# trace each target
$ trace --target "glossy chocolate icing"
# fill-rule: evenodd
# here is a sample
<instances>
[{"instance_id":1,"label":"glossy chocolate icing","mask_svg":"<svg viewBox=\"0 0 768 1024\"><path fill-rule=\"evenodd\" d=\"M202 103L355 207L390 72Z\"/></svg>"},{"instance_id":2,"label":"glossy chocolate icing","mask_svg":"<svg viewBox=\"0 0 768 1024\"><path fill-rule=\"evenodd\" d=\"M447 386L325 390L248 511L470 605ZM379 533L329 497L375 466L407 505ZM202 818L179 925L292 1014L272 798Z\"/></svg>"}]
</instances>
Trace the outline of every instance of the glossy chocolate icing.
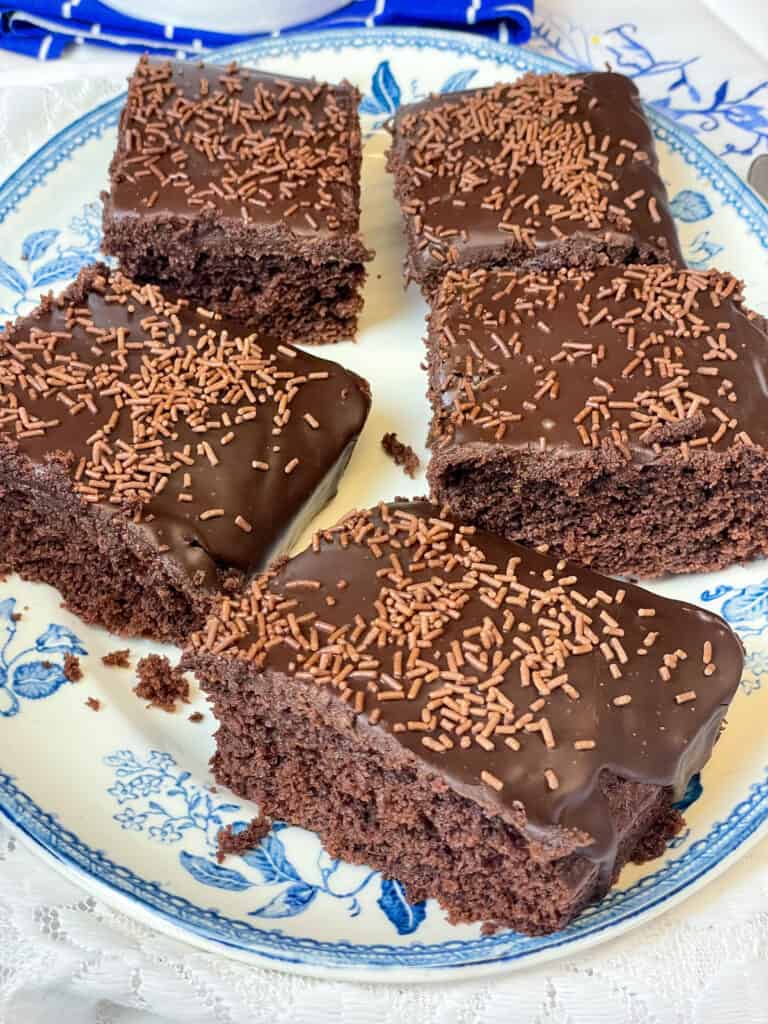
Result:
<instances>
[{"instance_id":1,"label":"glossy chocolate icing","mask_svg":"<svg viewBox=\"0 0 768 1024\"><path fill-rule=\"evenodd\" d=\"M264 393L255 418L234 425L193 432L181 411L164 453L192 446L190 465L176 461L164 489L141 508L141 528L156 546L163 546L196 583L214 589L220 581L218 570L234 568L247 573L264 568L276 555L287 550L308 521L332 496L368 414L371 399L366 382L336 364L260 337L257 343L274 371L295 377L321 372L328 378L304 381L291 404L290 420L277 434L275 428L276 403ZM55 347L57 358L72 353L95 371L111 363L112 345L94 346L93 329L125 330L128 344L150 337L141 320L154 316L155 325L164 321L148 302L132 297L131 306L105 301L103 293L125 278L113 272L110 284L105 284L105 266L86 269L77 283L61 299L49 302L0 337L0 413L18 398L31 417L61 422L40 436L17 438L13 424L3 426L3 437L16 441L21 451L36 463L44 463L52 453L71 453L67 472L74 474L79 459L89 457L93 447L87 440L109 419L115 408L113 399L93 391L97 411L69 415L60 397L67 389L54 389L33 399L19 387L14 374L14 355L22 351L32 332L64 332ZM178 317L183 331L173 341L181 354L199 342L200 334L212 326L234 338L245 336L242 325L198 313L178 303ZM119 377L128 385L135 379L148 352L138 349L128 353L127 368ZM132 444L129 414L124 408L109 442ZM236 405L211 404L208 419L218 421L223 414L235 417ZM195 450L202 441L210 441L218 457L217 466ZM76 307L90 312L68 332L67 315ZM201 512L221 508L225 515L201 521ZM108 503L109 492L98 507L115 512L120 506ZM154 352L171 349L170 340L155 342ZM238 515L252 527L248 533L235 521ZM268 471L252 468L253 461L269 464ZM192 496L190 501L178 501L181 491ZM293 470L284 471L296 459ZM179 394L180 410L185 397Z\"/></svg>"},{"instance_id":2,"label":"glossy chocolate icing","mask_svg":"<svg viewBox=\"0 0 768 1024\"><path fill-rule=\"evenodd\" d=\"M546 715L557 743L550 750L540 732L516 731L520 750L509 749L501 735L492 736L495 749L458 745L441 753L423 744L424 732L405 730L405 723L418 721L432 695L457 675L448 671L447 654L469 629L489 620L502 631L504 611L515 613L515 627L505 633L500 655L520 658L520 640L530 645L543 635L545 611L515 603L521 590L510 587L497 610L490 606L471 582L464 589L470 596L459 615L423 623L419 657L448 675L428 678L415 699L378 700L364 679L351 675L343 656L329 670L345 677L336 687L326 679L310 678L308 683L338 693L354 707L355 694L367 688L364 711L357 716L357 727L381 730L428 764L456 790L509 820L551 857L562 829L575 833L580 852L611 870L617 841L599 781L603 769L627 779L668 786L680 794L691 777L707 761L740 677L743 657L740 642L723 620L698 608L661 597L482 532L460 533L450 523L437 548L426 556L397 532L395 545L382 538L400 513L425 521L441 516L440 509L424 502L398 503L366 513L354 513L277 571L254 598L228 604L225 620L211 620L207 630L192 639L198 653L225 651L224 657L244 657L261 671L308 679L295 629L307 635L315 613L322 646L332 627L358 628L358 639L382 618L382 603L413 582L434 585L468 583L468 567L441 565L430 556L464 555L467 540L475 550L468 561L482 563L475 573L508 573L509 558L517 558L516 585L547 593L562 580L565 594L580 593L589 603L576 602L602 643L610 642L605 622L616 621L627 661L620 664L621 677L615 679L601 650L567 656L565 670L578 698L557 687L530 718ZM391 639L369 643L365 656L379 661L373 676L380 691L412 685L393 660L398 652L409 651ZM509 722L522 714L540 695L535 687L522 685L519 659L506 668L497 689L516 706ZM289 603L293 625L267 609L269 594ZM465 663L459 674L474 676L473 693L481 695L480 681L494 674ZM666 682L659 674L665 655L677 663ZM438 599L420 604L424 614L437 614L442 602ZM485 770L504 785L498 790L480 779ZM545 771L555 771L560 786L550 790ZM574 741L594 740L594 749L574 749ZM258 625L254 612L266 612L266 631ZM394 626L398 613L389 602L388 622ZM706 668L705 642L711 643L711 668ZM689 690L696 694L679 704L675 698ZM629 695L632 701L617 706L612 701ZM404 576L392 576L396 558ZM659 634L650 646L645 646L650 632Z\"/></svg>"},{"instance_id":3,"label":"glossy chocolate icing","mask_svg":"<svg viewBox=\"0 0 768 1024\"><path fill-rule=\"evenodd\" d=\"M458 189L456 175L439 173L443 150L450 148L459 152L465 167L476 157L483 161L499 156L506 145L507 135L490 140L482 130L464 142L452 137L450 114L468 100L493 92L488 88L432 97L422 102L400 108L393 123L394 138L390 165L395 172L399 199L405 205L419 206L418 224L412 214L405 212L410 245L410 269L417 280L434 268L442 269L450 247L455 249L454 265L475 265L498 260L505 250L519 248L508 231L499 230L500 211L483 204L484 199L495 187L508 193L508 169L501 159L496 173L483 168L481 187ZM682 258L664 184L659 171L653 136L634 83L622 75L606 72L591 72L565 78L582 83L574 110L565 110L558 118L558 126L588 122L599 145L606 136L610 141L603 153L618 190L606 190L607 202L623 208L631 223L628 228L617 227L604 217L599 227L588 227L581 219L553 219L542 212L533 228L533 250L540 253L574 239L655 249L680 264ZM540 196L542 208L553 204L568 209L568 196L542 186L542 168L535 163L520 168L515 196ZM432 133L424 113L438 112L447 126L433 160L418 159L417 150ZM523 227L531 212L522 202L510 214L507 222ZM631 209L623 205L624 198L644 189L643 198ZM646 200L655 199L658 219L652 217ZM618 168L614 160L622 150L626 159ZM448 229L444 239L434 237L435 232ZM505 87L507 94L515 92L515 83ZM632 153L644 153L648 159L636 159ZM428 173L412 173L415 164ZM418 244L429 233L429 245ZM436 260L435 250L444 257ZM458 198L464 205L454 205Z\"/></svg>"},{"instance_id":4,"label":"glossy chocolate icing","mask_svg":"<svg viewBox=\"0 0 768 1024\"><path fill-rule=\"evenodd\" d=\"M231 220L258 228L286 227L286 235L332 237L357 233L360 147L356 90L346 82L337 86L231 66L142 58L130 81L126 105L121 116L118 147L111 165L111 191L106 203L110 216L174 217L189 218L213 212L221 224Z\"/></svg>"},{"instance_id":5,"label":"glossy chocolate icing","mask_svg":"<svg viewBox=\"0 0 768 1024\"><path fill-rule=\"evenodd\" d=\"M623 454L644 464L688 442L687 457L698 451L723 450L742 440L743 431L756 446L768 447L768 348L765 321L744 308L738 283L727 275L652 267L600 268L593 272L561 271L556 278L503 271L448 275L433 311L430 326L431 391L436 413L433 429L438 445L497 444L516 449L555 449L583 453L614 439L613 426L618 430ZM515 415L499 437L492 416L456 413L457 403L467 403L467 385L480 406ZM576 419L589 435L594 408L600 424L593 443L586 443ZM541 392L550 374L555 374L557 389ZM644 353L648 359L626 372L635 358ZM701 395L698 410L691 410L690 396ZM721 358L713 358L713 343L719 346ZM607 419L598 411L601 404L609 411ZM655 418L659 408L667 420Z\"/></svg>"}]
</instances>

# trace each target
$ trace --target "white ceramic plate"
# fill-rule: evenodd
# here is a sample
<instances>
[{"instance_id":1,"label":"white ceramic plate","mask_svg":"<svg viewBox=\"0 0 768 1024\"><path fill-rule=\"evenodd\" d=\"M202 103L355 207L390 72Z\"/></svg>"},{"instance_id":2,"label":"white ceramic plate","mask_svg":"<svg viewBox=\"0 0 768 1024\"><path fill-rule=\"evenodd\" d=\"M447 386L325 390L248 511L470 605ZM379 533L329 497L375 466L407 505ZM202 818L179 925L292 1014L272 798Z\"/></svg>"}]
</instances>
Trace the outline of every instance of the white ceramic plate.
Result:
<instances>
[{"instance_id":1,"label":"white ceramic plate","mask_svg":"<svg viewBox=\"0 0 768 1024\"><path fill-rule=\"evenodd\" d=\"M257 809L222 790L212 790L208 767L214 723L202 697L176 716L148 709L132 694L133 672L103 667L100 656L126 644L84 625L62 609L56 591L10 578L0 585L0 806L7 820L49 859L96 894L164 932L242 959L295 971L373 980L427 980L508 968L575 951L636 926L679 900L722 870L766 830L768 745L763 720L768 713L768 612L768 569L763 561L712 576L679 577L652 588L718 610L736 627L748 648L747 671L713 760L688 795L687 828L659 861L625 871L616 891L559 934L537 939L508 932L482 937L479 927L450 927L436 904L408 907L399 885L362 868L332 862L312 834L278 825L257 851L219 866L213 856L220 826L250 819ZM286 74L353 80L365 94L364 231L379 254L371 272L360 342L335 346L329 354L372 380L374 409L337 498L320 519L328 524L348 509L406 492L424 492L424 480L411 484L382 454L378 441L388 429L422 450L428 421L421 362L424 307L417 293L401 291L401 233L383 158L386 142L380 125L398 105L433 91L485 84L559 66L531 53L462 35L402 30L373 33L300 36L240 46L226 54ZM120 98L91 112L47 143L0 190L0 304L7 316L26 309L41 289L58 288L99 250L99 191L105 184ZM765 312L768 289L768 211L728 168L685 131L654 114L655 133L688 260L697 267L716 261L746 278L751 303ZM60 669L66 651L79 653L86 679L67 684ZM130 645L133 662L153 645L139 641ZM97 715L85 705L91 695L103 703ZM192 725L186 715L199 708L205 721Z\"/></svg>"}]
</instances>

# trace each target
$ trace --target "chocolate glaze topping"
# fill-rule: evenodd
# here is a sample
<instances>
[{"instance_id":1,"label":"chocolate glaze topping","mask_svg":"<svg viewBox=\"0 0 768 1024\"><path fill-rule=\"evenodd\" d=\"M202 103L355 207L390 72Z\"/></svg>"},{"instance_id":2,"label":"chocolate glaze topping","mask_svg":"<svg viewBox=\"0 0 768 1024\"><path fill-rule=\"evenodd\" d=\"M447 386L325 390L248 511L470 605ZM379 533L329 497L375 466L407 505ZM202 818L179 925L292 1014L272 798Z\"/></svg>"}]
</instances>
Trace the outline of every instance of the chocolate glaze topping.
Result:
<instances>
[{"instance_id":1,"label":"chocolate glaze topping","mask_svg":"<svg viewBox=\"0 0 768 1024\"><path fill-rule=\"evenodd\" d=\"M357 727L384 730L447 779L453 788L519 827L541 851L555 845L562 828L574 832L584 854L611 870L616 841L600 784L601 771L682 791L691 776L706 762L740 678L743 649L723 620L693 606L669 600L451 521L436 506L413 501L350 514L334 528L317 535L311 547L261 579L238 602L225 597L203 631L192 638L193 651L250 660L259 671L283 673L333 692L357 714Z\"/></svg>"},{"instance_id":2,"label":"chocolate glaze topping","mask_svg":"<svg viewBox=\"0 0 768 1024\"><path fill-rule=\"evenodd\" d=\"M371 399L366 382L338 365L243 331L243 327L202 309L192 310L184 300L170 300L151 285L138 286L119 273L97 265L82 272L77 282L58 299L47 298L39 309L0 335L0 432L34 461L62 460L82 500L128 515L199 584L216 588L219 568L235 568L245 572L263 569L275 555L287 549L307 522L332 495L368 414Z\"/></svg>"},{"instance_id":3,"label":"chocolate glaze topping","mask_svg":"<svg viewBox=\"0 0 768 1024\"><path fill-rule=\"evenodd\" d=\"M600 72L572 76L527 74L514 83L438 96L400 109L394 122L390 165L396 174L400 201L407 218L412 272L417 279L432 268L477 263L475 258L497 259L501 248L520 257L561 245L570 239L581 238L622 245L647 246L682 264L677 236L659 169L652 136L635 84L620 74Z\"/></svg>"},{"instance_id":4,"label":"chocolate glaze topping","mask_svg":"<svg viewBox=\"0 0 768 1024\"><path fill-rule=\"evenodd\" d=\"M207 212L257 226L286 225L293 234L331 236L356 232L358 227L358 171L360 144L356 107L360 95L347 82L337 86L259 72L232 64L227 68L188 62L141 58L131 79L126 104L121 118L118 147L111 166L112 188L109 204L112 214L191 215Z\"/></svg>"},{"instance_id":5,"label":"chocolate glaze topping","mask_svg":"<svg viewBox=\"0 0 768 1024\"><path fill-rule=\"evenodd\" d=\"M552 275L506 271L451 272L446 278L430 321L432 395L436 410L433 430L438 446L481 443L523 448L564 448L585 453L611 443L627 457L645 463L673 450L690 459L697 451L722 450L741 443L768 446L768 350L765 321L743 306L740 282L725 273L679 270L662 264L585 270L564 270Z\"/></svg>"}]
</instances>

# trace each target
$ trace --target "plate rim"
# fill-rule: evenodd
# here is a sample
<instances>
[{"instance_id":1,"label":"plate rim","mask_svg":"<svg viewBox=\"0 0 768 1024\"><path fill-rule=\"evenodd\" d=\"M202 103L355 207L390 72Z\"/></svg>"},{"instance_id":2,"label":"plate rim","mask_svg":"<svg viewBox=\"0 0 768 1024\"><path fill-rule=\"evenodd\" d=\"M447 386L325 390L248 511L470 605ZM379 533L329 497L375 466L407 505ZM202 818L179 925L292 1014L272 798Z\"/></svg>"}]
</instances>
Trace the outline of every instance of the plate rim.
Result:
<instances>
[{"instance_id":1,"label":"plate rim","mask_svg":"<svg viewBox=\"0 0 768 1024\"><path fill-rule=\"evenodd\" d=\"M630 894L657 883L660 872L681 866L696 847L707 842L718 830L727 832L733 816L763 791L759 814L756 809L720 857L688 877L632 912L631 908L582 935L563 932L547 937L540 948L494 953L492 949L481 959L426 966L401 962L419 948L436 951L438 947L475 945L481 940L463 940L403 946L365 946L359 943L330 943L282 935L282 942L302 959L228 942L222 935L206 936L84 868L59 848L34 835L12 809L19 797L29 802L39 815L55 824L55 818L14 785L12 777L0 771L0 813L23 842L66 877L89 889L97 889L99 898L173 938L247 962L302 974L371 982L418 982L485 975L554 959L573 946L580 951L617 936L672 907L724 872L768 831L768 778L751 783L748 795L736 803L725 821L715 822L706 836L692 844L683 855L615 895L630 900ZM205 55L217 60L244 57L253 62L280 55L294 55L315 50L408 47L446 51L522 71L527 69L573 71L575 67L527 49L462 32L405 27L401 28L346 29L289 35L238 44ZM86 112L46 140L17 167L0 186L0 224L75 151L116 124L125 96L124 91ZM747 226L761 248L768 250L768 206L731 168L692 133L663 114L646 105L656 137L698 171ZM394 966L372 962L349 967L312 960L312 946L386 951L397 955ZM611 909L611 896L577 919L583 921ZM59 824L61 836L72 837L94 855L103 857ZM165 892L170 904L180 901L202 910L185 898ZM147 883L129 870L110 862L117 871ZM261 936L277 930L249 927Z\"/></svg>"}]
</instances>

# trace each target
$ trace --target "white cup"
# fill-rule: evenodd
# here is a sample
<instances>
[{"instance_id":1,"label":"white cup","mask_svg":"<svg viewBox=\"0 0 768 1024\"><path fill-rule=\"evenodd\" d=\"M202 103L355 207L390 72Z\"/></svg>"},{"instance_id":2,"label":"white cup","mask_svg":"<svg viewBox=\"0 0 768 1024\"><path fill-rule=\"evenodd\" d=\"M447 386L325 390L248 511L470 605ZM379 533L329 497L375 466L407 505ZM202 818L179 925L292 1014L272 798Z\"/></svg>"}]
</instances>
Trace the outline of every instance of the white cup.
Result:
<instances>
[{"instance_id":1,"label":"white cup","mask_svg":"<svg viewBox=\"0 0 768 1024\"><path fill-rule=\"evenodd\" d=\"M205 31L238 34L252 34L272 32L317 19L348 4L349 0L255 0L218 0L212 5L209 0L166 0L160 4L155 0L106 0L107 5L125 15L174 27L197 28Z\"/></svg>"}]
</instances>

